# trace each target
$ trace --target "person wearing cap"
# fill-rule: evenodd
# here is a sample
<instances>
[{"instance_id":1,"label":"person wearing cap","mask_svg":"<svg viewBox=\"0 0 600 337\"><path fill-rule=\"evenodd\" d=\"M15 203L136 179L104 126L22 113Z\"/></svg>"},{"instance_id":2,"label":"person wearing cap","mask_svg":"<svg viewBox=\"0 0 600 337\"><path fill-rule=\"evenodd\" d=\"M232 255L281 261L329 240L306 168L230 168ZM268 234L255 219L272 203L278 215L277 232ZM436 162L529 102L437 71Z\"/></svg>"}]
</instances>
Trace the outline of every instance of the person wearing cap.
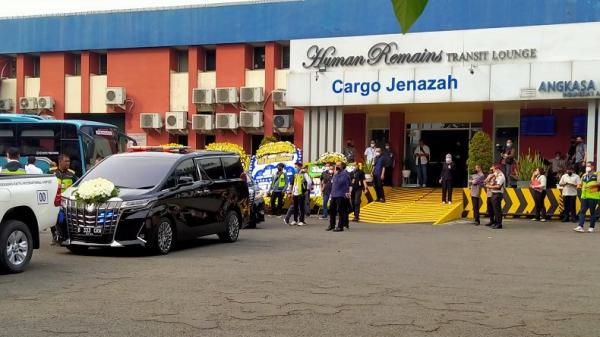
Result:
<instances>
[{"instance_id":1,"label":"person wearing cap","mask_svg":"<svg viewBox=\"0 0 600 337\"><path fill-rule=\"evenodd\" d=\"M452 159L452 154L446 154L445 162L442 167L441 175L439 181L442 186L442 203L445 204L447 203L450 204L452 203L453 183L453 177L456 170L456 167Z\"/></svg>"},{"instance_id":2,"label":"person wearing cap","mask_svg":"<svg viewBox=\"0 0 600 337\"><path fill-rule=\"evenodd\" d=\"M293 202L293 211L294 221L287 223L290 225L304 226L305 214L305 200L307 191L310 191L312 183L311 179L307 172L307 166L303 166L299 161L296 165L297 171L292 180L288 193L291 194Z\"/></svg>"},{"instance_id":3,"label":"person wearing cap","mask_svg":"<svg viewBox=\"0 0 600 337\"><path fill-rule=\"evenodd\" d=\"M585 232L584 227L586 214L589 209L590 213L590 223L588 232L592 234L595 230L595 224L597 216L596 211L598 203L600 199L600 193L599 189L600 185L600 175L595 170L594 162L587 162L585 169L586 173L582 175L580 187L581 191L581 206L579 216L579 221L578 226L573 230L581 233Z\"/></svg>"},{"instance_id":4,"label":"person wearing cap","mask_svg":"<svg viewBox=\"0 0 600 337\"><path fill-rule=\"evenodd\" d=\"M271 211L272 215L278 216L282 214L284 199L284 194L288 187L288 180L285 173L284 168L285 165L282 163L277 164L277 172L273 176L270 188L270 192L271 196L270 200L271 206Z\"/></svg>"},{"instance_id":5,"label":"person wearing cap","mask_svg":"<svg viewBox=\"0 0 600 337\"><path fill-rule=\"evenodd\" d=\"M502 171L502 167L497 164L494 168L494 178L486 185L487 189L491 192L492 203L492 207L490 215L492 223L490 224L492 229L503 229L502 222L503 215L502 210L502 202L504 194L505 189L506 179Z\"/></svg>"}]
</instances>

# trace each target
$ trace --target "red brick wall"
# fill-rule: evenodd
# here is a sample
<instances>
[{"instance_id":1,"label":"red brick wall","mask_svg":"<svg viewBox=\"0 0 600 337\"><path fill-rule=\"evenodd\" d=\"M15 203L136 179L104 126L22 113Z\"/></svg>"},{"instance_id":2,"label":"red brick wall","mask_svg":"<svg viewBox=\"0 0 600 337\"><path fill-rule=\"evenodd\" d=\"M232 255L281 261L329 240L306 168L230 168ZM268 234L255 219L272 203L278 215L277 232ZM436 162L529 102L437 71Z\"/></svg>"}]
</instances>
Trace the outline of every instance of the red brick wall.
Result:
<instances>
[{"instance_id":1,"label":"red brick wall","mask_svg":"<svg viewBox=\"0 0 600 337\"><path fill-rule=\"evenodd\" d=\"M366 113L345 113L344 116L344 136L343 141L344 147L348 139L353 140L356 151L356 160L359 162L363 162L364 160L363 156L365 148L366 142L366 131Z\"/></svg>"}]
</instances>

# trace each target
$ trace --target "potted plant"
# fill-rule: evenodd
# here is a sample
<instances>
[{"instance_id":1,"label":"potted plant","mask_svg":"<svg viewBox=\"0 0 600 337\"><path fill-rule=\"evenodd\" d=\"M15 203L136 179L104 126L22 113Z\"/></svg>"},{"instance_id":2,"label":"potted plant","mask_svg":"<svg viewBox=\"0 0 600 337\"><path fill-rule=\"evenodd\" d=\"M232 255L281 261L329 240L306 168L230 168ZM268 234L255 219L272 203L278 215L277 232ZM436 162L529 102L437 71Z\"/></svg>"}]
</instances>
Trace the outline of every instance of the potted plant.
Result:
<instances>
[{"instance_id":1,"label":"potted plant","mask_svg":"<svg viewBox=\"0 0 600 337\"><path fill-rule=\"evenodd\" d=\"M480 165L484 173L493 163L493 152L492 141L489 135L481 131L477 131L473 136L469 143L467 164L468 172L473 172L476 165Z\"/></svg>"},{"instance_id":2,"label":"potted plant","mask_svg":"<svg viewBox=\"0 0 600 337\"><path fill-rule=\"evenodd\" d=\"M373 163L371 162L364 163L365 180L369 183L371 183L373 180L372 174L373 168Z\"/></svg>"},{"instance_id":3,"label":"potted plant","mask_svg":"<svg viewBox=\"0 0 600 337\"><path fill-rule=\"evenodd\" d=\"M531 178L534 170L539 167L546 168L543 158L538 154L532 155L529 148L528 153L525 155L520 156L518 160L516 160L515 177L517 181L517 187L523 188L524 187L529 187Z\"/></svg>"},{"instance_id":4,"label":"potted plant","mask_svg":"<svg viewBox=\"0 0 600 337\"><path fill-rule=\"evenodd\" d=\"M410 176L411 172L411 161L407 158L406 158L403 163L402 177L407 180Z\"/></svg>"}]
</instances>

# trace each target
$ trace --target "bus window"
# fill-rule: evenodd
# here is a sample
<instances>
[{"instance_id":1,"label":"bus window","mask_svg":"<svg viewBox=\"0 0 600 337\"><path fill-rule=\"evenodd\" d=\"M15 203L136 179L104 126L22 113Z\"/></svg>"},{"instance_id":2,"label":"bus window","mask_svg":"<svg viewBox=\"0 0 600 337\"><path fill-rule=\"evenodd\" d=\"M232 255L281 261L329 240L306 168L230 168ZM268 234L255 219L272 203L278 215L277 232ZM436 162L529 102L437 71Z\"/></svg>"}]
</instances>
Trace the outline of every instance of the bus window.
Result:
<instances>
[{"instance_id":1,"label":"bus window","mask_svg":"<svg viewBox=\"0 0 600 337\"><path fill-rule=\"evenodd\" d=\"M86 165L88 169L93 166L99 161L111 155L119 152L118 141L118 133L116 129L110 128L101 128L83 127L82 132L89 136L82 137L84 144L84 152Z\"/></svg>"},{"instance_id":2,"label":"bus window","mask_svg":"<svg viewBox=\"0 0 600 337\"><path fill-rule=\"evenodd\" d=\"M32 124L24 124L20 126L20 150L21 156L50 156L53 161L60 152L59 146L60 144L60 126Z\"/></svg>"},{"instance_id":3,"label":"bus window","mask_svg":"<svg viewBox=\"0 0 600 337\"><path fill-rule=\"evenodd\" d=\"M6 124L0 124L0 157L4 156L9 148L15 146L15 138L14 125Z\"/></svg>"},{"instance_id":4,"label":"bus window","mask_svg":"<svg viewBox=\"0 0 600 337\"><path fill-rule=\"evenodd\" d=\"M70 168L76 172L76 176L81 177L83 170L80 152L79 141L77 140L61 140L61 148L62 152L60 153L67 155L71 161Z\"/></svg>"}]
</instances>

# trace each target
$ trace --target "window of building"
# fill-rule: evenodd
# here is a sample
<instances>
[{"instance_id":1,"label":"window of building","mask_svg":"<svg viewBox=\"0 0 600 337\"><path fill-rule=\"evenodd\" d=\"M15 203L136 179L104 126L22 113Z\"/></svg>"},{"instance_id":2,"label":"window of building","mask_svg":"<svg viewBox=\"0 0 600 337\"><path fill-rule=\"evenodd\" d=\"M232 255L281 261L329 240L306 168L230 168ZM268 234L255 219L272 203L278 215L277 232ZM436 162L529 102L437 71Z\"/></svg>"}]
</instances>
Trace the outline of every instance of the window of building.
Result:
<instances>
[{"instance_id":1,"label":"window of building","mask_svg":"<svg viewBox=\"0 0 600 337\"><path fill-rule=\"evenodd\" d=\"M290 65L290 47L288 46L282 46L281 49L281 69L289 69Z\"/></svg>"},{"instance_id":2,"label":"window of building","mask_svg":"<svg viewBox=\"0 0 600 337\"><path fill-rule=\"evenodd\" d=\"M254 47L253 50L253 69L264 69L265 67L265 47L263 46L261 47Z\"/></svg>"},{"instance_id":3,"label":"window of building","mask_svg":"<svg viewBox=\"0 0 600 337\"><path fill-rule=\"evenodd\" d=\"M40 77L40 57L38 56L33 56L31 57L32 69L32 77Z\"/></svg>"},{"instance_id":4,"label":"window of building","mask_svg":"<svg viewBox=\"0 0 600 337\"><path fill-rule=\"evenodd\" d=\"M98 71L98 75L106 75L107 73L107 54L99 54L98 57L98 63L99 67Z\"/></svg>"},{"instance_id":5,"label":"window of building","mask_svg":"<svg viewBox=\"0 0 600 337\"><path fill-rule=\"evenodd\" d=\"M72 75L76 76L80 76L81 74L81 55L79 54L73 54L72 57L72 65L73 63Z\"/></svg>"},{"instance_id":6,"label":"window of building","mask_svg":"<svg viewBox=\"0 0 600 337\"><path fill-rule=\"evenodd\" d=\"M6 63L5 64L4 69L0 68L0 71L4 71L0 74L0 79L1 77L8 78L16 78L16 60L14 57L10 57L6 59Z\"/></svg>"},{"instance_id":7,"label":"window of building","mask_svg":"<svg viewBox=\"0 0 600 337\"><path fill-rule=\"evenodd\" d=\"M204 71L216 71L216 50L212 49L205 49L204 52L205 62L204 67Z\"/></svg>"},{"instance_id":8,"label":"window of building","mask_svg":"<svg viewBox=\"0 0 600 337\"><path fill-rule=\"evenodd\" d=\"M177 50L177 67L176 71L181 73L182 72L188 72L188 50Z\"/></svg>"}]
</instances>

